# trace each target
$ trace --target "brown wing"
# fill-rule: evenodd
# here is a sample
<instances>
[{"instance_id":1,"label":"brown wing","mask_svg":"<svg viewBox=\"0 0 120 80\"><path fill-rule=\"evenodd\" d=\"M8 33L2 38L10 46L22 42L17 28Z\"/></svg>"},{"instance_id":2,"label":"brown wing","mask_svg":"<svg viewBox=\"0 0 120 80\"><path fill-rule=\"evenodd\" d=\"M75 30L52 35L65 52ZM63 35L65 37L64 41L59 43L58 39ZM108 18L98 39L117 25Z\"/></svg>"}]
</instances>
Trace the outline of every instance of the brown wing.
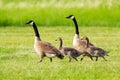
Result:
<instances>
[{"instance_id":1,"label":"brown wing","mask_svg":"<svg viewBox=\"0 0 120 80\"><path fill-rule=\"evenodd\" d=\"M81 52L71 47L64 47L63 50L64 48L64 53L66 56L69 51L71 54L71 55L76 56L82 54Z\"/></svg>"},{"instance_id":2,"label":"brown wing","mask_svg":"<svg viewBox=\"0 0 120 80\"><path fill-rule=\"evenodd\" d=\"M91 53L89 54L100 56L101 55L105 55L106 51L101 48L92 46L90 46L90 47L86 49L88 53Z\"/></svg>"},{"instance_id":3,"label":"brown wing","mask_svg":"<svg viewBox=\"0 0 120 80\"><path fill-rule=\"evenodd\" d=\"M60 54L60 51L55 47L49 43L48 42L40 41L39 43L39 47L41 50L42 51L46 53L55 54Z\"/></svg>"}]
</instances>

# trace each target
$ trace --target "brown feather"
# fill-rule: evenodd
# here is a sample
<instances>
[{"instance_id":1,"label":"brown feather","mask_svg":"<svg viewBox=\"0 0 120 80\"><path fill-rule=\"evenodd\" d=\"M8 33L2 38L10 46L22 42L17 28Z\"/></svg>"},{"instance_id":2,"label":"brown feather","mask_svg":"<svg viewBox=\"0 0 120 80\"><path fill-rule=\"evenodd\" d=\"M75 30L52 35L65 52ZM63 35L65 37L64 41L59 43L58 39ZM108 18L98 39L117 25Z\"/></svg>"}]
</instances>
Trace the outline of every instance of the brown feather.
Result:
<instances>
[{"instance_id":1,"label":"brown feather","mask_svg":"<svg viewBox=\"0 0 120 80\"><path fill-rule=\"evenodd\" d=\"M71 58L74 58L77 62L77 57L81 55L82 53L79 51L73 48L69 47L62 47L62 44L63 42L61 37L59 37L55 40L60 42L59 48L60 52L68 56L69 58L69 63L71 60Z\"/></svg>"},{"instance_id":2,"label":"brown feather","mask_svg":"<svg viewBox=\"0 0 120 80\"><path fill-rule=\"evenodd\" d=\"M50 58L50 61L52 61L52 57L56 56L61 59L63 59L63 57L64 57L60 51L49 43L41 40L37 27L34 21L32 20L31 20L25 24L29 24L32 25L35 33L35 39L34 48L37 53L40 57L40 62L42 62L42 59L46 56Z\"/></svg>"}]
</instances>

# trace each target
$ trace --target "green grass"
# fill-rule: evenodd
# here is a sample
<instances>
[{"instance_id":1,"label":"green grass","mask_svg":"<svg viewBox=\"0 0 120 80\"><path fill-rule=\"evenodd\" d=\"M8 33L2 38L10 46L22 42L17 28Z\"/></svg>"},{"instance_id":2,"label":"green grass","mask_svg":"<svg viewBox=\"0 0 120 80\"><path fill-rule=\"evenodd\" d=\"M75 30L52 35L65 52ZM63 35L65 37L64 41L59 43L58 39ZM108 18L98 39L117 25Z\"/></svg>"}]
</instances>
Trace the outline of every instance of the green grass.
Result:
<instances>
[{"instance_id":1,"label":"green grass","mask_svg":"<svg viewBox=\"0 0 120 80\"><path fill-rule=\"evenodd\" d=\"M0 80L119 80L120 78L120 56L119 52L120 48L120 38L119 36L120 32L120 28L115 26L120 26L120 0L64 0L39 0L41 1L35 0L0 0ZM80 27L80 35L83 36L89 36L91 42L98 46L110 51L109 56L106 56L107 62L106 62L101 58L100 57L98 62L94 61L92 61L88 58L86 57L81 63L80 61L77 62L73 60L69 64L67 56L63 60L57 59L59 58L54 58L52 63L50 62L48 58L44 58L43 62L38 64L39 58L38 56L35 52L33 48L34 38L34 33L32 27L23 27L26 26L24 23L29 20L32 19L40 26L39 29L42 40L47 41L51 43L55 46L58 47L58 43L54 40L59 36L63 37L64 42L64 46L71 46L72 48L72 41L74 34L74 27L71 27L72 24L73 26L73 22L64 18L69 15L73 14L75 15L79 25L85 27ZM108 26L106 27L101 27L103 26ZM79 60L80 60L81 56L80 55ZM86 26L90 26L91 27L86 27Z\"/></svg>"},{"instance_id":2,"label":"green grass","mask_svg":"<svg viewBox=\"0 0 120 80\"><path fill-rule=\"evenodd\" d=\"M76 17L78 21L79 25L84 26L120 26L120 4L120 0L83 0L74 0L76 1L70 0L63 0L65 1L59 0L39 0L41 1L35 0L1 0L0 3L0 26L24 26L23 23L30 19L32 19L36 21L38 25L45 26L66 26L70 25L70 23L69 21L65 19L65 17L71 14L74 14Z\"/></svg>"},{"instance_id":3,"label":"green grass","mask_svg":"<svg viewBox=\"0 0 120 80\"><path fill-rule=\"evenodd\" d=\"M109 56L106 56L107 62L105 61L101 58L99 58L98 62L94 61L92 61L87 57L81 62L79 61L77 62L73 60L69 64L67 56L63 60L57 59L59 58L54 58L52 63L50 62L48 58L44 58L43 62L41 63L36 63L40 60L39 59L38 55L34 52L33 46L34 40L34 35L32 27L12 27L6 26L8 27L0 27L0 80L119 80L120 76L120 56L119 52L120 48L120 38L119 36L120 32L120 28L118 27L101 27L97 26L85 27L80 27L80 35L83 36L89 36L91 42L98 46L110 51ZM60 36L63 38L64 42L64 46L71 46L72 48L72 41L74 34L74 27L69 26L65 26L49 27L40 26L38 29L39 29L42 40L47 41L51 43L55 46L58 47L58 42L55 41L56 37ZM82 58L80 56L78 59Z\"/></svg>"}]
</instances>

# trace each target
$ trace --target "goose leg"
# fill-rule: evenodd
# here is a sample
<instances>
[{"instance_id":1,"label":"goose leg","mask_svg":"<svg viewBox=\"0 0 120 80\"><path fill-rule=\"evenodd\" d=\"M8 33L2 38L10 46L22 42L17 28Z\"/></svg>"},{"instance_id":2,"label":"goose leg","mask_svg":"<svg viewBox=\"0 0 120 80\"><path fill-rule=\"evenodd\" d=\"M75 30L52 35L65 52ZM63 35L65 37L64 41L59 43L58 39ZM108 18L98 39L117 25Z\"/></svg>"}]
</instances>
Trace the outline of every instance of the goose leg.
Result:
<instances>
[{"instance_id":1,"label":"goose leg","mask_svg":"<svg viewBox=\"0 0 120 80\"><path fill-rule=\"evenodd\" d=\"M81 61L84 59L85 55L83 55L83 58L82 56Z\"/></svg>"},{"instance_id":2,"label":"goose leg","mask_svg":"<svg viewBox=\"0 0 120 80\"><path fill-rule=\"evenodd\" d=\"M77 61L78 61L76 57L72 57Z\"/></svg>"},{"instance_id":3,"label":"goose leg","mask_svg":"<svg viewBox=\"0 0 120 80\"><path fill-rule=\"evenodd\" d=\"M50 62L52 62L52 58L50 58Z\"/></svg>"},{"instance_id":4,"label":"goose leg","mask_svg":"<svg viewBox=\"0 0 120 80\"><path fill-rule=\"evenodd\" d=\"M45 53L41 53L40 57L40 61L38 62L42 62L43 59L45 55L43 54Z\"/></svg>"},{"instance_id":5,"label":"goose leg","mask_svg":"<svg viewBox=\"0 0 120 80\"><path fill-rule=\"evenodd\" d=\"M89 55L90 58L93 62L93 59L91 55Z\"/></svg>"},{"instance_id":6,"label":"goose leg","mask_svg":"<svg viewBox=\"0 0 120 80\"><path fill-rule=\"evenodd\" d=\"M41 57L39 62L42 62L43 58L43 56Z\"/></svg>"},{"instance_id":7,"label":"goose leg","mask_svg":"<svg viewBox=\"0 0 120 80\"><path fill-rule=\"evenodd\" d=\"M67 54L67 55L69 59L69 62L71 62L71 58L72 58L70 53Z\"/></svg>"},{"instance_id":8,"label":"goose leg","mask_svg":"<svg viewBox=\"0 0 120 80\"><path fill-rule=\"evenodd\" d=\"M43 59L42 57L39 62L42 62L42 58Z\"/></svg>"},{"instance_id":9,"label":"goose leg","mask_svg":"<svg viewBox=\"0 0 120 80\"><path fill-rule=\"evenodd\" d=\"M102 58L106 61L107 61L103 55Z\"/></svg>"},{"instance_id":10,"label":"goose leg","mask_svg":"<svg viewBox=\"0 0 120 80\"><path fill-rule=\"evenodd\" d=\"M71 62L71 58L69 56L69 62Z\"/></svg>"},{"instance_id":11,"label":"goose leg","mask_svg":"<svg viewBox=\"0 0 120 80\"><path fill-rule=\"evenodd\" d=\"M96 61L98 61L98 56L96 56Z\"/></svg>"}]
</instances>

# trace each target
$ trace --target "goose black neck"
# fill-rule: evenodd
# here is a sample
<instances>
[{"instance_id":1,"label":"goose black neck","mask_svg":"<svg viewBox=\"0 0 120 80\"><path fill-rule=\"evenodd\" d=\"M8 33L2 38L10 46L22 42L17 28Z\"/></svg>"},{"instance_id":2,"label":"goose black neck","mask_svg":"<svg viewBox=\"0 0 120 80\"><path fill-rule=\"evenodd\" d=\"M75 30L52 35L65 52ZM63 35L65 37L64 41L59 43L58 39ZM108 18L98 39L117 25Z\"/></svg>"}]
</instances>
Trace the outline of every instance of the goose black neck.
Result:
<instances>
[{"instance_id":1,"label":"goose black neck","mask_svg":"<svg viewBox=\"0 0 120 80\"><path fill-rule=\"evenodd\" d=\"M77 22L75 18L74 17L73 21L75 25L75 33L79 35L79 31Z\"/></svg>"},{"instance_id":2,"label":"goose black neck","mask_svg":"<svg viewBox=\"0 0 120 80\"><path fill-rule=\"evenodd\" d=\"M39 33L37 27L35 23L33 23L33 27L35 34L35 36L39 38L40 39Z\"/></svg>"},{"instance_id":3,"label":"goose black neck","mask_svg":"<svg viewBox=\"0 0 120 80\"><path fill-rule=\"evenodd\" d=\"M63 42L61 38L60 41L59 50L63 49L62 48L62 46Z\"/></svg>"}]
</instances>

